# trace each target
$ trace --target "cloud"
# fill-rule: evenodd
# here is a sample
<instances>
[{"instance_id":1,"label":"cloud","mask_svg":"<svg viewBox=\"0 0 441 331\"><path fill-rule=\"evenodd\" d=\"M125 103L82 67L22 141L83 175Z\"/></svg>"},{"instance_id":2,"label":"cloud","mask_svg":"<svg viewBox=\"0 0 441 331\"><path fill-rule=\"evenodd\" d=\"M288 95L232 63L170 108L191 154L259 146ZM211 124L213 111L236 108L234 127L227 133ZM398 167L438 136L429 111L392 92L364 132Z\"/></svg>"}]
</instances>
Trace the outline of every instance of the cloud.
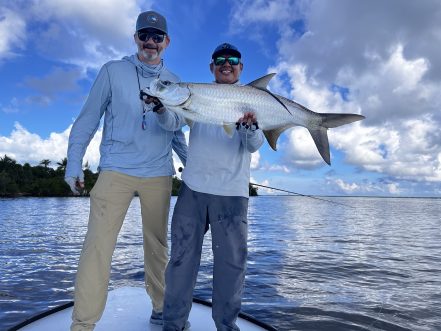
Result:
<instances>
[{"instance_id":1,"label":"cloud","mask_svg":"<svg viewBox=\"0 0 441 331\"><path fill-rule=\"evenodd\" d=\"M253 186L257 188L258 192L259 195L263 195L261 194L268 195L281 194L278 191L264 187L258 186ZM270 184L269 180L267 180L267 179L260 182L255 179L256 178L251 177L250 179L250 183L271 187Z\"/></svg>"},{"instance_id":2,"label":"cloud","mask_svg":"<svg viewBox=\"0 0 441 331\"><path fill-rule=\"evenodd\" d=\"M246 0L235 3L234 8L232 11L233 15L231 24L236 27L246 27L252 24L261 25L261 23L278 24L286 25L288 23L294 21L300 17L301 17L301 7L297 2L286 0L271 1L261 0Z\"/></svg>"},{"instance_id":3,"label":"cloud","mask_svg":"<svg viewBox=\"0 0 441 331\"><path fill-rule=\"evenodd\" d=\"M276 164L270 164L266 162L258 168L261 170L268 172L282 172L287 174L291 173L291 169L288 167L284 165Z\"/></svg>"},{"instance_id":4,"label":"cloud","mask_svg":"<svg viewBox=\"0 0 441 331\"><path fill-rule=\"evenodd\" d=\"M355 183L347 183L340 179L335 179L334 182L340 190L341 189L344 193L349 194L358 193L360 190L360 186Z\"/></svg>"},{"instance_id":5,"label":"cloud","mask_svg":"<svg viewBox=\"0 0 441 331\"><path fill-rule=\"evenodd\" d=\"M78 67L70 69L64 69L59 67L55 67L46 75L42 77L29 77L25 78L24 83L25 87L29 88L37 92L37 96L28 97L28 103L34 103L42 105L49 105L57 95L63 92L74 92L79 90L78 80L84 76L82 71Z\"/></svg>"},{"instance_id":6,"label":"cloud","mask_svg":"<svg viewBox=\"0 0 441 331\"><path fill-rule=\"evenodd\" d=\"M287 33L291 36L299 36L296 28L290 26L300 21L303 16L302 12L304 8L301 1L279 0L275 1L259 0L246 0L244 1L234 1L230 22L229 33L239 35L243 34L261 46L261 51L269 58L274 58L273 47L268 47L270 43L274 41L274 35L268 33L267 26L276 27L280 34Z\"/></svg>"},{"instance_id":7,"label":"cloud","mask_svg":"<svg viewBox=\"0 0 441 331\"><path fill-rule=\"evenodd\" d=\"M14 129L11 133L9 137L4 136L0 136L0 156L7 155L19 163L23 164L27 162L33 165L39 164L41 160L48 159L52 161L51 166L56 168L56 162L58 162L67 156L68 139L72 125L62 132L52 132L48 138L41 138L38 134L32 133L18 123L15 123ZM91 141L87 149L83 160L83 164L88 163L92 171L96 171L99 164L100 155L99 150L99 146L101 142L102 134L102 127L100 127ZM181 176L177 169L184 166L176 154L173 151L173 159L176 173L179 178ZM189 131L187 129L184 133L188 144Z\"/></svg>"},{"instance_id":8,"label":"cloud","mask_svg":"<svg viewBox=\"0 0 441 331\"><path fill-rule=\"evenodd\" d=\"M40 78L34 77L27 77L25 80L25 85L41 93L41 94L52 95L61 91L70 91L74 90L78 88L77 83L78 80L81 76L81 72L78 68L72 69L65 69L58 67L54 67L51 72L44 76Z\"/></svg>"},{"instance_id":9,"label":"cloud","mask_svg":"<svg viewBox=\"0 0 441 331\"><path fill-rule=\"evenodd\" d=\"M7 113L15 113L19 112L19 100L15 97L10 100L9 104L6 105L0 104L0 108L2 112Z\"/></svg>"},{"instance_id":10,"label":"cloud","mask_svg":"<svg viewBox=\"0 0 441 331\"><path fill-rule=\"evenodd\" d=\"M5 7L0 7L0 60L7 58L12 57L17 55L17 51L24 48L26 23L24 19L17 13Z\"/></svg>"},{"instance_id":11,"label":"cloud","mask_svg":"<svg viewBox=\"0 0 441 331\"><path fill-rule=\"evenodd\" d=\"M70 1L66 0L34 0L32 1L18 1L14 3L9 3L9 8L2 10L8 13L8 19L5 24L0 21L0 40L5 40L7 50L13 42L17 44L21 40L16 38L18 33L22 36L29 35L26 47L35 49L45 57L65 63L79 66L83 68L98 68L106 61L121 57L136 50L133 40L136 19L141 9L136 0L97 0L92 3L87 0ZM143 7L150 7L153 1L143 1ZM25 26L15 23L27 21L27 32Z\"/></svg>"},{"instance_id":12,"label":"cloud","mask_svg":"<svg viewBox=\"0 0 441 331\"><path fill-rule=\"evenodd\" d=\"M277 48L276 63L268 72L276 71L278 74L271 84L271 90L290 97L316 112L360 113L366 116L366 120L328 131L330 146L343 153L345 162L365 171L382 174L397 181L422 182L441 182L441 135L438 129L441 125L441 55L439 46L441 42L440 3L434 0L417 3L413 1L374 1L364 2L345 0L335 2L319 1L280 1L260 0L242 2L235 6L233 16L238 20L230 24L240 33L250 32L258 26L261 30L276 26L278 35L273 45ZM286 167L313 168L323 164L307 131L297 128L285 133L289 137L279 145L285 156L282 161ZM339 182L342 191L360 188L362 183L344 184ZM401 186L395 182L387 185L389 193L402 192ZM296 23L299 17L304 20L303 26Z\"/></svg>"},{"instance_id":13,"label":"cloud","mask_svg":"<svg viewBox=\"0 0 441 331\"><path fill-rule=\"evenodd\" d=\"M429 115L422 118L406 120L399 126L369 127L359 126L349 134L344 131L337 131L332 136L337 148L346 151L346 158L349 163L355 164L366 170L381 173L401 179L419 181L441 182L441 146L438 125Z\"/></svg>"},{"instance_id":14,"label":"cloud","mask_svg":"<svg viewBox=\"0 0 441 331\"><path fill-rule=\"evenodd\" d=\"M260 157L260 151L257 151L251 154L251 159L250 168L251 170L256 169L259 167Z\"/></svg>"},{"instance_id":15,"label":"cloud","mask_svg":"<svg viewBox=\"0 0 441 331\"><path fill-rule=\"evenodd\" d=\"M339 178L333 178L327 180L327 185L332 186L334 191L338 194L349 195L388 195L399 195L405 192L401 188L399 182L383 181L375 182L369 181L365 181L361 183L357 183L353 182L351 183Z\"/></svg>"},{"instance_id":16,"label":"cloud","mask_svg":"<svg viewBox=\"0 0 441 331\"><path fill-rule=\"evenodd\" d=\"M52 161L51 166L55 167L57 162L66 157L67 153L68 138L72 125L62 132L53 132L46 138L41 138L38 134L32 133L27 130L18 123L16 123L14 128L9 137L0 136L0 155L7 155L19 163L23 163L27 162L34 165L38 164L42 159L48 159ZM84 163L88 162L92 170L95 172L99 162L99 146L102 134L102 129L99 129L92 140L86 152L84 159Z\"/></svg>"}]
</instances>

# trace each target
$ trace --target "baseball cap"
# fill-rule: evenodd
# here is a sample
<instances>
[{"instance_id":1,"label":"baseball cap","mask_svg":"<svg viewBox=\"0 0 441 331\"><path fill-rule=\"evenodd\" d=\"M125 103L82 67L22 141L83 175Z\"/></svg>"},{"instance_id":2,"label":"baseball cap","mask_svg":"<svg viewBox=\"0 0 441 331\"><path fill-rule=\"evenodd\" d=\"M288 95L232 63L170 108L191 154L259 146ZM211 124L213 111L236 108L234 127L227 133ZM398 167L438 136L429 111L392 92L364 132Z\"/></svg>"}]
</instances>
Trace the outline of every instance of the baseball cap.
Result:
<instances>
[{"instance_id":1,"label":"baseball cap","mask_svg":"<svg viewBox=\"0 0 441 331\"><path fill-rule=\"evenodd\" d=\"M138 31L144 29L151 28L159 30L165 33L166 35L168 32L167 27L167 23L165 17L158 13L154 11L145 11L147 12L143 12L138 16L136 24L136 31Z\"/></svg>"},{"instance_id":2,"label":"baseball cap","mask_svg":"<svg viewBox=\"0 0 441 331\"><path fill-rule=\"evenodd\" d=\"M228 43L224 43L218 46L217 46L212 55L212 59L213 59L219 55L224 54L228 54L236 56L240 58L241 58L241 54L238 49L233 45Z\"/></svg>"}]
</instances>

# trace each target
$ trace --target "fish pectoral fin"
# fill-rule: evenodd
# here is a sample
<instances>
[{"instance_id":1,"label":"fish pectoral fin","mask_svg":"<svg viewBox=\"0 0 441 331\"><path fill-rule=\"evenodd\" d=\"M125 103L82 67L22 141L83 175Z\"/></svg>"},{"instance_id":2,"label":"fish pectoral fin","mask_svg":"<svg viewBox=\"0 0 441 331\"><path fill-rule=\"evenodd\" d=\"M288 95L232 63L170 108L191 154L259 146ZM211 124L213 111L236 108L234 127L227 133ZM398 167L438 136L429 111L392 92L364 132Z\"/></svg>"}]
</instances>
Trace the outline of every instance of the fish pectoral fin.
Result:
<instances>
[{"instance_id":1,"label":"fish pectoral fin","mask_svg":"<svg viewBox=\"0 0 441 331\"><path fill-rule=\"evenodd\" d=\"M223 128L226 134L231 138L233 136L235 128L235 125L230 123L224 123L223 126Z\"/></svg>"},{"instance_id":2,"label":"fish pectoral fin","mask_svg":"<svg viewBox=\"0 0 441 331\"><path fill-rule=\"evenodd\" d=\"M185 121L190 128L193 127L194 123L194 121L188 118L185 118Z\"/></svg>"},{"instance_id":3,"label":"fish pectoral fin","mask_svg":"<svg viewBox=\"0 0 441 331\"><path fill-rule=\"evenodd\" d=\"M252 86L256 88L266 90L270 80L277 74L273 73L270 73L255 80L247 84L247 85Z\"/></svg>"},{"instance_id":4,"label":"fish pectoral fin","mask_svg":"<svg viewBox=\"0 0 441 331\"><path fill-rule=\"evenodd\" d=\"M263 130L263 132L270 147L275 151L277 151L277 141L282 132L283 132L288 129L295 126L294 124L289 124L284 126L270 130Z\"/></svg>"}]
</instances>

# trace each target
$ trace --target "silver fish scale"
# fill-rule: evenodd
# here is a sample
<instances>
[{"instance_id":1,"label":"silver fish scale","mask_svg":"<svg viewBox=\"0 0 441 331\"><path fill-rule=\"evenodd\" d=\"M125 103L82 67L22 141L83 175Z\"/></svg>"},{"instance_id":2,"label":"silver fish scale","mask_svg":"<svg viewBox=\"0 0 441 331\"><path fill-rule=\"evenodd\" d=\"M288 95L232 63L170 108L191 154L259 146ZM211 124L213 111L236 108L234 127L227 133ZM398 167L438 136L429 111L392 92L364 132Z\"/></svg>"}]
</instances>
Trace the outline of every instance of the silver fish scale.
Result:
<instances>
[{"instance_id":1,"label":"silver fish scale","mask_svg":"<svg viewBox=\"0 0 441 331\"><path fill-rule=\"evenodd\" d=\"M191 93L191 101L187 107L190 112L195 112L193 114L182 112L183 115L196 120L207 122L214 124L228 124L235 123L246 112L251 112L255 113L260 127L265 130L273 129L286 125L315 126L320 122L320 118L310 111L300 106L288 99L284 98L282 100L291 113L291 115L276 98L267 92L251 86L247 86L224 84L210 84L180 83L181 87L187 87Z\"/></svg>"}]
</instances>

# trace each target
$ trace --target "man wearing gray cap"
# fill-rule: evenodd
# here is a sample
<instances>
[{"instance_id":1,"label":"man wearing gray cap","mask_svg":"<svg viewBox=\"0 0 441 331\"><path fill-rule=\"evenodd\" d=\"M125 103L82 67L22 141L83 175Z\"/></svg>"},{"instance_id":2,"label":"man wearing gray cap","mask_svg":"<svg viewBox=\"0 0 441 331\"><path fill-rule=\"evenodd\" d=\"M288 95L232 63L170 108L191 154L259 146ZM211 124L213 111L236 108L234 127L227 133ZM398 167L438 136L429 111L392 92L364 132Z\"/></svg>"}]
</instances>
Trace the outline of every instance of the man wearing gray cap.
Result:
<instances>
[{"instance_id":1,"label":"man wearing gray cap","mask_svg":"<svg viewBox=\"0 0 441 331\"><path fill-rule=\"evenodd\" d=\"M104 64L98 74L80 114L73 125L69 138L68 157L65 179L74 194L80 194L84 187L84 178L82 167L84 154L104 115L104 121L100 148L99 177L90 194L90 213L87 233L82 250L76 278L71 331L93 330L97 321L101 318L106 302L112 256L116 245L117 237L132 199L136 192L139 196L142 217L145 281L146 289L152 301L153 311L149 322L162 325L162 315L164 291L164 272L167 262L167 225L174 168L172 156L172 147L185 165L187 148L182 130L172 131L164 130L157 122L164 112L160 108L156 115L151 110L158 110L158 105L147 104L140 100L140 90L149 85L152 79L158 77L175 82L180 80L165 67L161 56L170 43L166 21L163 16L153 11L148 11L140 14L137 20L134 40L137 47L136 54Z\"/></svg>"},{"instance_id":2,"label":"man wearing gray cap","mask_svg":"<svg viewBox=\"0 0 441 331\"><path fill-rule=\"evenodd\" d=\"M251 154L257 151L264 142L263 132L258 127L256 115L247 111L237 122L237 129L231 137L226 134L222 126L195 122L190 124L190 135L187 164L182 174L183 181L174 210L171 228L171 256L166 272L166 290L163 314L164 325L163 331L179 331L183 329L190 313L193 289L195 285L200 262L203 240L205 234L210 227L214 260L213 275L212 316L218 331L240 330L235 322L240 311L247 256L247 216ZM224 43L214 49L210 68L217 84L238 84L243 65L241 59L241 54L235 45Z\"/></svg>"}]
</instances>

